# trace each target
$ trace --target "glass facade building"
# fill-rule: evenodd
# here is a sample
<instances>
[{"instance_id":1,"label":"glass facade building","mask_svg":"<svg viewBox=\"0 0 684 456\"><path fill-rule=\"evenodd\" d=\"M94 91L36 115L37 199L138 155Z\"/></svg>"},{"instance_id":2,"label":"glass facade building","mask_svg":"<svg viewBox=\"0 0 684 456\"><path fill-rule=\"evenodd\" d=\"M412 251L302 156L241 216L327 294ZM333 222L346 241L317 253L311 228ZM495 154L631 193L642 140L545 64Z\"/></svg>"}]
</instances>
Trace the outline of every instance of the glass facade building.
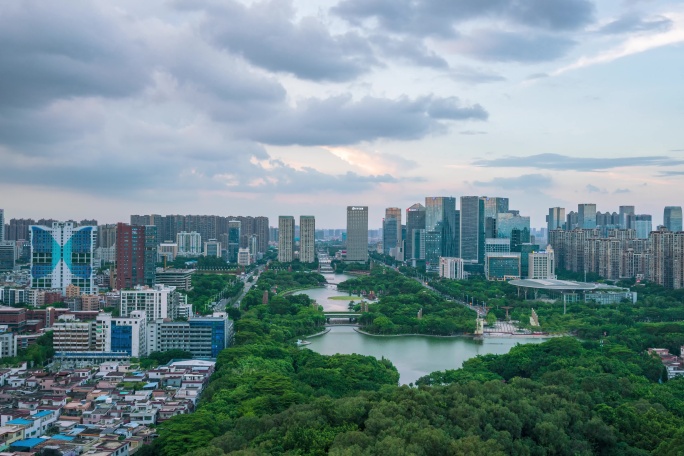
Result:
<instances>
[{"instance_id":1,"label":"glass facade building","mask_svg":"<svg viewBox=\"0 0 684 456\"><path fill-rule=\"evenodd\" d=\"M484 264L485 246L485 226L484 199L478 196L461 196L460 221L460 258L466 261L480 264Z\"/></svg>"}]
</instances>

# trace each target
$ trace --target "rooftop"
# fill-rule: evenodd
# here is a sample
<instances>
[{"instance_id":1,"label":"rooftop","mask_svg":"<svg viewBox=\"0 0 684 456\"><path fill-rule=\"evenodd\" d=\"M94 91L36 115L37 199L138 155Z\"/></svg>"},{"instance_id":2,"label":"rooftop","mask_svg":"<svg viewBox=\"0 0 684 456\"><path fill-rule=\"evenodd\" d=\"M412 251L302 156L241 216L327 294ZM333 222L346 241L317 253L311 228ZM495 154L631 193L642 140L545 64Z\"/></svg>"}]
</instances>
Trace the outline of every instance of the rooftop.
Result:
<instances>
[{"instance_id":1,"label":"rooftop","mask_svg":"<svg viewBox=\"0 0 684 456\"><path fill-rule=\"evenodd\" d=\"M519 280L513 280L508 283L517 287L561 291L581 291L596 290L619 289L619 287L596 283L577 282L565 280L547 279L521 279Z\"/></svg>"}]
</instances>

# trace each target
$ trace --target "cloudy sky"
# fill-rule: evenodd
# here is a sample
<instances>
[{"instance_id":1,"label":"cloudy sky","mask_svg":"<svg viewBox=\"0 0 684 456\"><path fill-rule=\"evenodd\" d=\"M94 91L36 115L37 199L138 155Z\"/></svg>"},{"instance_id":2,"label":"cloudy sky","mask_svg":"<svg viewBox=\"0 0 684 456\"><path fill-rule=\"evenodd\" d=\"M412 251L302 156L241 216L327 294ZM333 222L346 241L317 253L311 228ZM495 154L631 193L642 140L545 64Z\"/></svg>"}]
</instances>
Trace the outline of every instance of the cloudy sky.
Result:
<instances>
[{"instance_id":1,"label":"cloudy sky","mask_svg":"<svg viewBox=\"0 0 684 456\"><path fill-rule=\"evenodd\" d=\"M577 203L596 203L602 212L630 203L660 223L663 205L684 205L684 5L681 1L589 0L176 0L59 2L21 0L0 5L0 203L7 217L96 218L103 222L126 221L131 213L246 215L316 215L318 227L344 227L346 205L370 205L371 227L379 226L384 208L393 205L405 208L427 196L509 196L512 207L532 217L532 226L543 226L548 206L577 207Z\"/></svg>"}]
</instances>

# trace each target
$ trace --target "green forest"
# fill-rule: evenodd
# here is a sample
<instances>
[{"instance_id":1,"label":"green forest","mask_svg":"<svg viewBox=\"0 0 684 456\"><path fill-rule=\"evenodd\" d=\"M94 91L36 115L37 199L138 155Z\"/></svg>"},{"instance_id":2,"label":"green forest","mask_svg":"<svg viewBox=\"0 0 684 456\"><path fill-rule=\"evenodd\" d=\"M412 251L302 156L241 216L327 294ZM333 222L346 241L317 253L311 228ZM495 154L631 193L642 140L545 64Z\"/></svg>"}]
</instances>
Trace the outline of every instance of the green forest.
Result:
<instances>
[{"instance_id":1,"label":"green forest","mask_svg":"<svg viewBox=\"0 0 684 456\"><path fill-rule=\"evenodd\" d=\"M215 372L196 413L176 417L159 426L159 439L142 449L141 455L351 455L680 455L684 450L684 379L668 380L660 360L645 353L648 346L672 346L681 340L676 308L684 305L680 295L657 287L642 287L639 305L602 306L587 304L568 306L565 316L561 304L536 303L541 321L559 319L563 330L584 336L555 338L541 344L518 345L505 355L485 355L468 360L461 369L430 373L412 386L397 386L398 373L389 360L353 355L324 356L294 346L293 340L320 331L325 320L320 309L305 295L279 296L269 292L268 304L261 303L264 290L303 279L296 275L260 281L245 298L237 324L236 345L221 352ZM401 318L411 318L415 305L423 305L424 317L457 308L474 313L407 281L393 271L375 271L369 276L348 281L343 287L352 292L368 291L381 292L381 301L370 308L373 319L385 318L402 327ZM461 292L482 293L481 299L502 299L500 305L513 303L524 316L526 309L503 284L466 283Z\"/></svg>"}]
</instances>

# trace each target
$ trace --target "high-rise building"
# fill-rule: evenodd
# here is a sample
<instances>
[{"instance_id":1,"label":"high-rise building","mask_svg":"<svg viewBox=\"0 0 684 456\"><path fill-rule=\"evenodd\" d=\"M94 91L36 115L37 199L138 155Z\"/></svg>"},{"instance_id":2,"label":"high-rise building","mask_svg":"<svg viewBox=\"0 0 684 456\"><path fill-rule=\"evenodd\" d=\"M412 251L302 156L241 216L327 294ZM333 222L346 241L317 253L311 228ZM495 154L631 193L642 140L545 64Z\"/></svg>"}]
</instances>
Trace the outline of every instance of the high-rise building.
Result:
<instances>
[{"instance_id":1,"label":"high-rise building","mask_svg":"<svg viewBox=\"0 0 684 456\"><path fill-rule=\"evenodd\" d=\"M583 204L578 204L578 227L584 229L591 229L596 228L596 204L590 203Z\"/></svg>"},{"instance_id":2,"label":"high-rise building","mask_svg":"<svg viewBox=\"0 0 684 456\"><path fill-rule=\"evenodd\" d=\"M44 289L59 289L66 294L66 287L72 284L78 286L84 294L93 294L97 293L93 263L93 257L96 240L97 227L89 226L75 228L72 222L54 222L51 227L32 225L30 229L31 263L31 288Z\"/></svg>"},{"instance_id":3,"label":"high-rise building","mask_svg":"<svg viewBox=\"0 0 684 456\"><path fill-rule=\"evenodd\" d=\"M5 239L5 230L4 213L4 209L0 208L0 242L3 242Z\"/></svg>"},{"instance_id":4,"label":"high-rise building","mask_svg":"<svg viewBox=\"0 0 684 456\"><path fill-rule=\"evenodd\" d=\"M635 216L635 206L619 206L619 225L621 229L629 229L635 227L630 226L630 216Z\"/></svg>"},{"instance_id":5,"label":"high-rise building","mask_svg":"<svg viewBox=\"0 0 684 456\"><path fill-rule=\"evenodd\" d=\"M639 239L648 239L649 235L652 230L652 216L648 214L638 214L635 221L633 222L634 226L633 228L636 230L636 237Z\"/></svg>"},{"instance_id":6,"label":"high-rise building","mask_svg":"<svg viewBox=\"0 0 684 456\"><path fill-rule=\"evenodd\" d=\"M459 245L460 234L458 226L458 214L456 210L456 199L452 197L426 197L425 201L426 257L426 270L433 272L439 272L439 256L450 257L458 257ZM439 245L435 244L437 239L440 241Z\"/></svg>"},{"instance_id":7,"label":"high-rise building","mask_svg":"<svg viewBox=\"0 0 684 456\"><path fill-rule=\"evenodd\" d=\"M566 230L570 231L575 229L578 228L578 215L575 211L571 211L567 214L566 219L565 230Z\"/></svg>"},{"instance_id":8,"label":"high-rise building","mask_svg":"<svg viewBox=\"0 0 684 456\"><path fill-rule=\"evenodd\" d=\"M684 288L684 232L675 232L663 230L651 232L649 238L652 256L648 270L647 277L650 281L668 288L675 289Z\"/></svg>"},{"instance_id":9,"label":"high-rise building","mask_svg":"<svg viewBox=\"0 0 684 456\"><path fill-rule=\"evenodd\" d=\"M156 285L153 287L146 287L138 286L131 290L122 290L120 300L120 315L123 317L131 316L134 311L144 311L146 315L147 321L169 318L173 319L177 318L180 305L185 303L185 299L176 290L175 286Z\"/></svg>"},{"instance_id":10,"label":"high-rise building","mask_svg":"<svg viewBox=\"0 0 684 456\"><path fill-rule=\"evenodd\" d=\"M664 209L664 213L663 224L669 231L676 232L682 231L683 229L682 206L666 206Z\"/></svg>"},{"instance_id":11,"label":"high-rise building","mask_svg":"<svg viewBox=\"0 0 684 456\"><path fill-rule=\"evenodd\" d=\"M30 226L37 224L33 219L10 219L9 224L7 228L7 233L6 240L29 240L30 236L29 231Z\"/></svg>"},{"instance_id":12,"label":"high-rise building","mask_svg":"<svg viewBox=\"0 0 684 456\"><path fill-rule=\"evenodd\" d=\"M368 259L368 206L347 206L346 251L346 261L355 262L366 262Z\"/></svg>"},{"instance_id":13,"label":"high-rise building","mask_svg":"<svg viewBox=\"0 0 684 456\"><path fill-rule=\"evenodd\" d=\"M116 228L116 289L129 289L138 285L146 285L151 286L155 284L157 252L156 237L156 227L152 225L142 226L135 226L119 223Z\"/></svg>"},{"instance_id":14,"label":"high-rise building","mask_svg":"<svg viewBox=\"0 0 684 456\"><path fill-rule=\"evenodd\" d=\"M292 262L294 259L295 220L293 216L279 216L279 222L278 253L278 262Z\"/></svg>"},{"instance_id":15,"label":"high-rise building","mask_svg":"<svg viewBox=\"0 0 684 456\"><path fill-rule=\"evenodd\" d=\"M484 200L478 196L461 196L460 223L460 258L466 261L480 264L484 264L485 250L485 233L484 210Z\"/></svg>"},{"instance_id":16,"label":"high-rise building","mask_svg":"<svg viewBox=\"0 0 684 456\"><path fill-rule=\"evenodd\" d=\"M407 208L406 221L406 244L405 248L407 259L421 259L414 256L415 253L413 247L415 236L414 230L425 230L426 216L426 211L424 205L417 203ZM422 249L424 258L424 245ZM419 248L417 252L421 252Z\"/></svg>"},{"instance_id":17,"label":"high-rise building","mask_svg":"<svg viewBox=\"0 0 684 456\"><path fill-rule=\"evenodd\" d=\"M496 214L504 213L509 211L509 199L500 197L484 197L484 205L485 217L496 218Z\"/></svg>"},{"instance_id":18,"label":"high-rise building","mask_svg":"<svg viewBox=\"0 0 684 456\"><path fill-rule=\"evenodd\" d=\"M503 213L497 215L496 222L497 229L496 230L498 238L506 238L511 239L513 236L513 231L517 229L520 231L523 237L522 242L529 242L530 224L530 217L511 213Z\"/></svg>"},{"instance_id":19,"label":"high-rise building","mask_svg":"<svg viewBox=\"0 0 684 456\"><path fill-rule=\"evenodd\" d=\"M546 215L547 229L549 231L559 229L564 229L565 224L566 220L565 212L565 208L557 207L549 208L549 212L547 216Z\"/></svg>"},{"instance_id":20,"label":"high-rise building","mask_svg":"<svg viewBox=\"0 0 684 456\"><path fill-rule=\"evenodd\" d=\"M104 225L98 225L97 247L108 248L115 246L116 242L116 224L108 224Z\"/></svg>"},{"instance_id":21,"label":"high-rise building","mask_svg":"<svg viewBox=\"0 0 684 456\"><path fill-rule=\"evenodd\" d=\"M396 207L391 207L385 209L385 217L383 221L383 253L386 255L391 255L397 248L401 247L402 241L401 218L401 209Z\"/></svg>"},{"instance_id":22,"label":"high-rise building","mask_svg":"<svg viewBox=\"0 0 684 456\"><path fill-rule=\"evenodd\" d=\"M176 237L178 248L178 256L187 256L196 257L202 255L202 240L201 235L197 232L188 232L182 231L177 233Z\"/></svg>"},{"instance_id":23,"label":"high-rise building","mask_svg":"<svg viewBox=\"0 0 684 456\"><path fill-rule=\"evenodd\" d=\"M236 263L237 259L238 251L240 247L240 241L242 233L242 222L239 220L228 220L228 243L226 247L227 252L228 256L228 261L231 263Z\"/></svg>"},{"instance_id":24,"label":"high-rise building","mask_svg":"<svg viewBox=\"0 0 684 456\"><path fill-rule=\"evenodd\" d=\"M300 215L300 262L311 263L315 261L315 216L310 216Z\"/></svg>"},{"instance_id":25,"label":"high-rise building","mask_svg":"<svg viewBox=\"0 0 684 456\"><path fill-rule=\"evenodd\" d=\"M268 217L260 216L255 218L255 233L258 238L258 252L264 253L268 250L269 240L269 221Z\"/></svg>"},{"instance_id":26,"label":"high-rise building","mask_svg":"<svg viewBox=\"0 0 684 456\"><path fill-rule=\"evenodd\" d=\"M411 246L412 250L410 253L412 260L420 260L425 260L426 256L426 229L414 229L412 236L412 244ZM415 261L413 263L415 268Z\"/></svg>"},{"instance_id":27,"label":"high-rise building","mask_svg":"<svg viewBox=\"0 0 684 456\"><path fill-rule=\"evenodd\" d=\"M10 271L14 270L16 262L16 248L15 241L0 241L0 272Z\"/></svg>"}]
</instances>

